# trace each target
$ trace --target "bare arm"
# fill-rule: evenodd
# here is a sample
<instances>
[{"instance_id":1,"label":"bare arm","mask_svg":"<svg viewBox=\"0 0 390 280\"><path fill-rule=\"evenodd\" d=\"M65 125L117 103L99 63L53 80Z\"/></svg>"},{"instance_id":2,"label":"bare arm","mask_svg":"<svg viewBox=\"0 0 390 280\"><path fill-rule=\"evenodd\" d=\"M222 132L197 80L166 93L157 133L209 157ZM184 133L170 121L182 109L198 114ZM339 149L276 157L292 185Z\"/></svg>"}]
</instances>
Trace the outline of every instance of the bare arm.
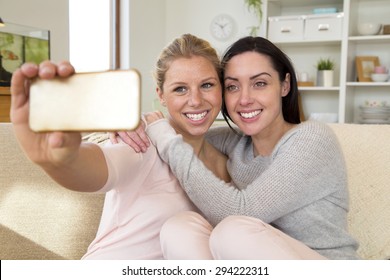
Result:
<instances>
[{"instance_id":1,"label":"bare arm","mask_svg":"<svg viewBox=\"0 0 390 280\"><path fill-rule=\"evenodd\" d=\"M41 167L55 180L60 184L69 189L80 191L95 191L103 187L108 177L107 165L103 154L101 150L98 146L93 144L81 143L81 133L75 133L56 132L46 133L36 133L31 130L29 126L29 95L30 79L38 76L44 79L51 79L57 76L66 77L71 75L75 72L73 68L68 62L63 62L57 65L47 61L42 63L38 66L30 63L22 65L20 69L16 70L13 75L11 85L11 119L14 126L15 133L20 145L30 160Z\"/></svg>"}]
</instances>

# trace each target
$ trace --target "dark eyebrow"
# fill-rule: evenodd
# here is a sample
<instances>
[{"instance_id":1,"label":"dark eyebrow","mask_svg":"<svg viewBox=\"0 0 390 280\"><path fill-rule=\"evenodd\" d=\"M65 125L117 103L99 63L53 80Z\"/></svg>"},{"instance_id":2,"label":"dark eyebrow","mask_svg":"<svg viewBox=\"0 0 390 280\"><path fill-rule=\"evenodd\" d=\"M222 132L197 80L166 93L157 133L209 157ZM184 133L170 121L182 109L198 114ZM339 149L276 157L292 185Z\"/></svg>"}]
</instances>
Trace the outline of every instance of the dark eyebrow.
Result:
<instances>
[{"instance_id":1,"label":"dark eyebrow","mask_svg":"<svg viewBox=\"0 0 390 280\"><path fill-rule=\"evenodd\" d=\"M231 77L225 77L224 80L225 82L227 80L238 81L238 79Z\"/></svg>"},{"instance_id":2,"label":"dark eyebrow","mask_svg":"<svg viewBox=\"0 0 390 280\"><path fill-rule=\"evenodd\" d=\"M252 80L257 78L258 77L263 75L267 75L271 77L272 76L268 73L266 72L262 72L260 73L250 77L249 79ZM229 77L229 76L224 79L225 81L228 80L238 81L238 79L237 78Z\"/></svg>"},{"instance_id":3,"label":"dark eyebrow","mask_svg":"<svg viewBox=\"0 0 390 280\"><path fill-rule=\"evenodd\" d=\"M263 75L267 75L271 77L271 75L270 74L266 72L261 72L263 73L260 73L250 77L250 80L256 79L258 77Z\"/></svg>"}]
</instances>

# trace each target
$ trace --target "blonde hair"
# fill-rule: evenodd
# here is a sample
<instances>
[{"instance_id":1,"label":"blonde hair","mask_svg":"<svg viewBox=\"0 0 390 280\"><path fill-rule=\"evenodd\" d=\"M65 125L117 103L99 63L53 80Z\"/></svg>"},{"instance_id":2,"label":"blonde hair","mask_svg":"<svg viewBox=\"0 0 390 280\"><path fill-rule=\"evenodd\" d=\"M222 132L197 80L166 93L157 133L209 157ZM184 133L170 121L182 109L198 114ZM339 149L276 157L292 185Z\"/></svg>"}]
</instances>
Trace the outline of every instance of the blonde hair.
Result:
<instances>
[{"instance_id":1,"label":"blonde hair","mask_svg":"<svg viewBox=\"0 0 390 280\"><path fill-rule=\"evenodd\" d=\"M219 76L220 82L222 82L222 71L221 67L220 60L214 48L207 41L190 34L185 34L175 39L167 46L163 49L157 61L154 73L153 74L157 85L162 91L165 80L165 76L170 66L173 61L179 58L190 58L194 56L200 56L205 58L210 61L213 65Z\"/></svg>"}]
</instances>

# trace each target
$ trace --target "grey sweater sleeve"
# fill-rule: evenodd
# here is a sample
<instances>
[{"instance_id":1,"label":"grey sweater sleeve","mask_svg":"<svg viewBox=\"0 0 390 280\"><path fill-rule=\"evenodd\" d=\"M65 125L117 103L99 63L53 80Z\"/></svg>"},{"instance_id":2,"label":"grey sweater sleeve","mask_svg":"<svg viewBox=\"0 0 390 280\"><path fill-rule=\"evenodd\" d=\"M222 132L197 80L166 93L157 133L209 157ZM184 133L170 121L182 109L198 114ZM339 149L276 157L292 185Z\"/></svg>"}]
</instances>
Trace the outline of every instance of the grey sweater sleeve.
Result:
<instances>
[{"instance_id":1,"label":"grey sweater sleeve","mask_svg":"<svg viewBox=\"0 0 390 280\"><path fill-rule=\"evenodd\" d=\"M157 147L162 159L167 162L192 201L205 215L212 224L216 224L224 218L230 215L246 215L255 217L269 223L285 215L342 189L346 184L345 167L341 152L335 137L327 126L323 124L309 123L300 125L281 139L268 159L272 162L264 168L263 162L258 163L258 176L255 169L247 168L244 162L245 155L236 156L235 162L230 173L235 181L235 173L243 175L249 171L254 176L252 182L245 187L238 188L232 184L228 184L218 178L210 171L204 165L194 154L191 146L183 142L182 137L176 134L166 121L161 121L150 126L147 131L150 138ZM341 207L347 207L347 202L334 200ZM239 147L243 143L239 142L236 148L240 152ZM255 167L257 158L253 158ZM252 145L248 149L252 151Z\"/></svg>"}]
</instances>

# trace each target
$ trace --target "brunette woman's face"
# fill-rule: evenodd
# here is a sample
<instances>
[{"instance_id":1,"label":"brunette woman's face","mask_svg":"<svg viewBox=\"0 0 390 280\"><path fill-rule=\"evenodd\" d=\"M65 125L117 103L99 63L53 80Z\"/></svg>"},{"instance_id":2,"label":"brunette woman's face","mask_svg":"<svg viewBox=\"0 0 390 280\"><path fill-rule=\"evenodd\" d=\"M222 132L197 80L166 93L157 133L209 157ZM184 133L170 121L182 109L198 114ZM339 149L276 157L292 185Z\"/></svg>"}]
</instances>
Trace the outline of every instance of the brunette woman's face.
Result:
<instances>
[{"instance_id":1,"label":"brunette woman's face","mask_svg":"<svg viewBox=\"0 0 390 280\"><path fill-rule=\"evenodd\" d=\"M225 67L224 83L226 108L233 121L246 135L255 136L270 128L278 122L283 122L282 105L282 97L288 94L290 87L290 78L288 74L283 82L280 81L278 73L273 67L269 57L255 52L245 52L231 58Z\"/></svg>"},{"instance_id":2,"label":"brunette woman's face","mask_svg":"<svg viewBox=\"0 0 390 280\"><path fill-rule=\"evenodd\" d=\"M157 89L160 100L163 105L167 107L168 115L171 124L176 130L176 131L184 136L203 136L212 124L220 111L222 102L222 87L219 80L218 74L212 63L206 58L199 56L194 56L190 58L180 58L173 61L165 75L165 80L162 91Z\"/></svg>"}]
</instances>

